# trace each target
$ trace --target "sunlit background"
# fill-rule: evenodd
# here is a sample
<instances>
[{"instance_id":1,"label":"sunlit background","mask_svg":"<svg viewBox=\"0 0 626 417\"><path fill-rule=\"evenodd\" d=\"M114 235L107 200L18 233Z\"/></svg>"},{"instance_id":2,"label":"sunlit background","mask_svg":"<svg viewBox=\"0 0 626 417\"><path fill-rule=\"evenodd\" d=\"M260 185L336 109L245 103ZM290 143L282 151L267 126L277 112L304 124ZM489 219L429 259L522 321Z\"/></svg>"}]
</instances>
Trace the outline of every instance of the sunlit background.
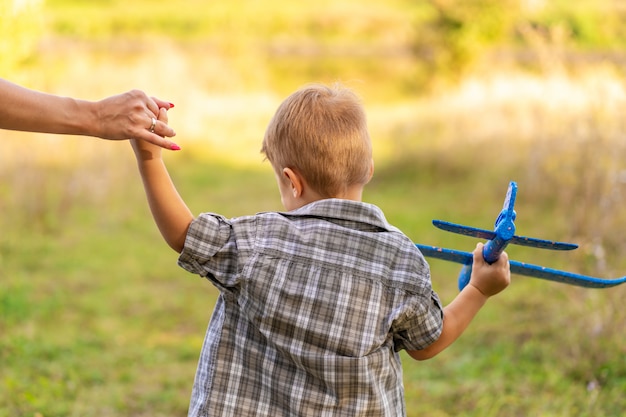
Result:
<instances>
[{"instance_id":1,"label":"sunlit background","mask_svg":"<svg viewBox=\"0 0 626 417\"><path fill-rule=\"evenodd\" d=\"M282 98L309 82L344 83L362 96L374 143L376 174L364 198L384 209L388 219L417 242L471 250L476 241L435 230L429 221L439 219L491 229L511 180L518 181L518 234L578 243L581 248L565 255L509 246L510 258L605 278L626 275L626 118L626 3L620 0L405 0L231 1L0 0L0 76L29 88L93 101L135 88L176 104L168 114L182 150L165 156L176 184L194 212L213 211L232 216L282 208L270 168L258 152L264 129ZM89 138L0 131L0 416L185 416L196 362L216 293L213 287L176 267L176 256L162 241L148 213L129 144ZM626 291L621 288L590 290L516 276L510 289L490 302L458 343L432 361L417 363L403 357L408 416L617 416L626 413ZM457 266L432 260L433 285L447 304L456 294Z\"/></svg>"}]
</instances>

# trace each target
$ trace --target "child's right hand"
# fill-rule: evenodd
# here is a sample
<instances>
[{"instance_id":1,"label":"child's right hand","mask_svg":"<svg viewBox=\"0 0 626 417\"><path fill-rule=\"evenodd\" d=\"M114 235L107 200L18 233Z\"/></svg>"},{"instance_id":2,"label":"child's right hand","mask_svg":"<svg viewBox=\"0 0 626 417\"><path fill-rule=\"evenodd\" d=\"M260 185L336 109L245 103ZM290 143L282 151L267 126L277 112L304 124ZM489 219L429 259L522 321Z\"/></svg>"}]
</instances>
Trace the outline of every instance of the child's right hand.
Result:
<instances>
[{"instance_id":1,"label":"child's right hand","mask_svg":"<svg viewBox=\"0 0 626 417\"><path fill-rule=\"evenodd\" d=\"M146 160L159 158L161 155L161 150L162 148L147 141L135 139L131 139L130 141L133 149L138 160ZM163 122L167 124L168 120L167 110L164 108L160 108L159 111L158 120Z\"/></svg>"},{"instance_id":2,"label":"child's right hand","mask_svg":"<svg viewBox=\"0 0 626 417\"><path fill-rule=\"evenodd\" d=\"M484 259L482 253L484 244L478 243L473 253L473 259L472 272L469 284L478 289L481 293L487 297L495 295L505 289L510 283L510 267L507 253L503 252L497 261L492 264L487 263Z\"/></svg>"}]
</instances>

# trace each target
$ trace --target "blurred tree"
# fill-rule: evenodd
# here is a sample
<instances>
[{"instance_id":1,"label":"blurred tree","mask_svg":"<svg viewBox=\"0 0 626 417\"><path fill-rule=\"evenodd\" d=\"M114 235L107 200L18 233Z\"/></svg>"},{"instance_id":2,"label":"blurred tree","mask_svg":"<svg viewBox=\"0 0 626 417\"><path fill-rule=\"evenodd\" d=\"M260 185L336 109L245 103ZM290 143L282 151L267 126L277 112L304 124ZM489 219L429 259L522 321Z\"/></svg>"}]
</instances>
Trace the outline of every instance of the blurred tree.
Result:
<instances>
[{"instance_id":1,"label":"blurred tree","mask_svg":"<svg viewBox=\"0 0 626 417\"><path fill-rule=\"evenodd\" d=\"M544 7L538 9L530 17L546 27L552 27L556 25L564 25L571 34L572 40L576 46L581 48L606 50L624 46L626 39L626 3L621 0L579 0L575 1L561 0L555 0L545 3Z\"/></svg>"},{"instance_id":2,"label":"blurred tree","mask_svg":"<svg viewBox=\"0 0 626 417\"><path fill-rule=\"evenodd\" d=\"M520 5L518 0L427 0L418 11L416 22L417 27L413 50L418 60L420 76L426 80L447 78L458 79L490 48L509 42L520 13Z\"/></svg>"}]
</instances>

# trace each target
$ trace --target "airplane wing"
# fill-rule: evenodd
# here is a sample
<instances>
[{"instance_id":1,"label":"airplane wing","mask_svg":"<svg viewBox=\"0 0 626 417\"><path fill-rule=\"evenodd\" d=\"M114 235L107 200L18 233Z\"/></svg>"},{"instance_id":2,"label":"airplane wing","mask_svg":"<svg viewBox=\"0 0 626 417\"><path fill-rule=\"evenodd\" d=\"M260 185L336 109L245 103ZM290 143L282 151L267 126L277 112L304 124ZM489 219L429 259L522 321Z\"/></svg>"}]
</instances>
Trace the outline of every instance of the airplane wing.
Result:
<instances>
[{"instance_id":1,"label":"airplane wing","mask_svg":"<svg viewBox=\"0 0 626 417\"><path fill-rule=\"evenodd\" d=\"M457 224L439 220L432 220L433 225L440 229L450 232L483 239L490 240L494 239L497 234L493 231ZM578 248L578 245L570 243L560 242L540 239L520 236L513 236L508 243L538 248L556 250L572 250Z\"/></svg>"},{"instance_id":2,"label":"airplane wing","mask_svg":"<svg viewBox=\"0 0 626 417\"><path fill-rule=\"evenodd\" d=\"M473 263L473 257L472 253L461 251L432 246L417 244L415 245L425 257L431 257L453 262L459 263L465 265L469 265Z\"/></svg>"},{"instance_id":3,"label":"airplane wing","mask_svg":"<svg viewBox=\"0 0 626 417\"><path fill-rule=\"evenodd\" d=\"M493 231L467 226L457 224L439 220L433 220L432 222L434 226L440 229L450 232L483 239L490 240L494 239L496 237L496 233Z\"/></svg>"},{"instance_id":4,"label":"airplane wing","mask_svg":"<svg viewBox=\"0 0 626 417\"><path fill-rule=\"evenodd\" d=\"M607 288L626 283L626 276L614 279L605 279L567 272L521 262L510 260L510 267L511 273L526 276L557 282L588 288ZM472 253L431 246L416 244L416 246L422 253L425 257L431 257L467 265L471 264L473 260Z\"/></svg>"},{"instance_id":5,"label":"airplane wing","mask_svg":"<svg viewBox=\"0 0 626 417\"><path fill-rule=\"evenodd\" d=\"M578 248L577 244L545 240L541 239L519 236L514 236L510 241L510 243L515 244L522 246L526 246L545 249L558 250L572 250Z\"/></svg>"}]
</instances>

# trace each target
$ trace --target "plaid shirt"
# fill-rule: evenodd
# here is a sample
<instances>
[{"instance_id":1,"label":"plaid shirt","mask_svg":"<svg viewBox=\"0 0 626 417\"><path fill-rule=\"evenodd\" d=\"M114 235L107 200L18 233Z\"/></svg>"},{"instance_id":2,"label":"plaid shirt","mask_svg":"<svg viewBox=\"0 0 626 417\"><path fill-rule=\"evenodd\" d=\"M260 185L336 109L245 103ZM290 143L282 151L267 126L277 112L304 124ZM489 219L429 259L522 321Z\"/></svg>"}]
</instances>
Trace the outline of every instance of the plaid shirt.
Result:
<instances>
[{"instance_id":1,"label":"plaid shirt","mask_svg":"<svg viewBox=\"0 0 626 417\"><path fill-rule=\"evenodd\" d=\"M207 278L221 291L205 337L192 394L189 416L386 416L397 417L405 415L401 362L397 351L401 349L423 349L440 337L442 326L442 309L438 298L431 288L429 268L424 258L409 238L387 223L380 209L367 203L336 199L321 200L287 213L265 213L228 220L221 216L204 213L192 222L178 264L187 270Z\"/></svg>"}]
</instances>

